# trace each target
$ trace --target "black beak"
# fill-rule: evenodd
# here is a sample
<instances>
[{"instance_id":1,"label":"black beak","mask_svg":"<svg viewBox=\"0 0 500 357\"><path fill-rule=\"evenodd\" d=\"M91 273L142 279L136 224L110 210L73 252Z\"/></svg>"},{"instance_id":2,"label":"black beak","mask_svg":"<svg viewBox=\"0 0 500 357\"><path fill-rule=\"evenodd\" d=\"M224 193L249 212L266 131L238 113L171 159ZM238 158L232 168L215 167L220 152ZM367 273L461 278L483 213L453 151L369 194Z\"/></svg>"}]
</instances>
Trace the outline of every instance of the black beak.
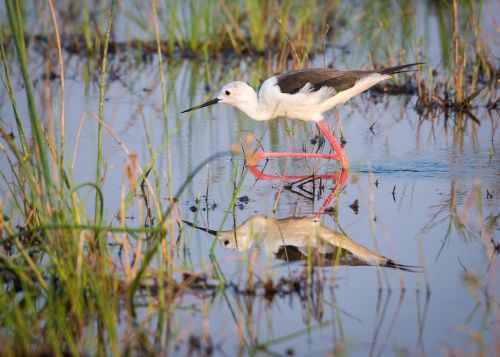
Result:
<instances>
[{"instance_id":1,"label":"black beak","mask_svg":"<svg viewBox=\"0 0 500 357\"><path fill-rule=\"evenodd\" d=\"M216 104L221 100L217 98L214 98L200 105L196 106L193 107L183 111L180 113L184 113L192 111L198 109L208 106Z\"/></svg>"},{"instance_id":2,"label":"black beak","mask_svg":"<svg viewBox=\"0 0 500 357\"><path fill-rule=\"evenodd\" d=\"M203 231L211 235L216 236L218 235L218 233L217 231L202 227L194 225L192 222L187 221L183 220L184 223L192 227Z\"/></svg>"}]
</instances>

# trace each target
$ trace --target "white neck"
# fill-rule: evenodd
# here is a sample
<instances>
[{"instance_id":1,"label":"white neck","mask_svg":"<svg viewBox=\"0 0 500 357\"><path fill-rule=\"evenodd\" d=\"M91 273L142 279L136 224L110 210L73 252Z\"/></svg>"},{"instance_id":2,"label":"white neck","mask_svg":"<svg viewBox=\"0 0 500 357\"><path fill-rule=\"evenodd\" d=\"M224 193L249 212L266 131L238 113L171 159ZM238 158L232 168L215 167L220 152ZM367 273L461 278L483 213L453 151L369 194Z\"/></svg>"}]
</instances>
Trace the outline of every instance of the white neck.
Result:
<instances>
[{"instance_id":1,"label":"white neck","mask_svg":"<svg viewBox=\"0 0 500 357\"><path fill-rule=\"evenodd\" d=\"M269 111L267 106L263 105L259 100L257 94L253 90L252 94L246 97L245 101L241 101L237 103L231 105L235 106L246 114L251 118L258 121L262 121L271 119L272 115Z\"/></svg>"}]
</instances>

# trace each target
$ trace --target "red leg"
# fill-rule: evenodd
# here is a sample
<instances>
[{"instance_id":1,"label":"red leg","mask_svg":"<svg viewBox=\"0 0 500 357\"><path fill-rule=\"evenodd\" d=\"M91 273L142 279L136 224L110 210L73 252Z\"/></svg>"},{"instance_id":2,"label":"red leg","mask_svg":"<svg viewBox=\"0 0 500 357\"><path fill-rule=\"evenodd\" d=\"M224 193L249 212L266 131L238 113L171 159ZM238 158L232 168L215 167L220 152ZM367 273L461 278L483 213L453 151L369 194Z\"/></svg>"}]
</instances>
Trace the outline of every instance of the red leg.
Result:
<instances>
[{"instance_id":1,"label":"red leg","mask_svg":"<svg viewBox=\"0 0 500 357\"><path fill-rule=\"evenodd\" d=\"M346 157L342 148L330 131L325 121L321 120L317 122L317 125L331 145L338 157L338 159L337 160L341 162L342 169L347 169L349 165L347 157Z\"/></svg>"},{"instance_id":2,"label":"red leg","mask_svg":"<svg viewBox=\"0 0 500 357\"><path fill-rule=\"evenodd\" d=\"M330 194L326 198L324 202L319 210L314 217L319 220L321 216L328 207L334 198L338 193L339 189L344 185L347 179L348 175L347 170L342 169L340 173L330 173L319 175L313 176L316 178L320 178L324 180L328 180L337 181ZM284 176L274 175L268 175L259 170L254 166L248 166L249 172L255 176L259 180L298 180L307 178L311 177L310 175L306 176L303 175L299 176L294 176L288 175Z\"/></svg>"},{"instance_id":3,"label":"red leg","mask_svg":"<svg viewBox=\"0 0 500 357\"><path fill-rule=\"evenodd\" d=\"M302 153L271 152L260 152L253 155L247 161L247 166L251 167L255 166L258 162L264 158L273 157L309 158L328 159L333 160L340 161L343 170L346 170L348 167L348 161L346 157L342 148L330 131L324 120L320 120L317 124L318 128L322 131L328 141L331 145L335 152L335 154Z\"/></svg>"},{"instance_id":4,"label":"red leg","mask_svg":"<svg viewBox=\"0 0 500 357\"><path fill-rule=\"evenodd\" d=\"M305 158L312 158L327 159L341 161L341 156L334 154L328 154L306 153L298 153L276 152L261 152L254 154L251 158L251 163L249 163L249 166L255 166L250 164L256 163L263 159L263 158L278 157Z\"/></svg>"},{"instance_id":5,"label":"red leg","mask_svg":"<svg viewBox=\"0 0 500 357\"><path fill-rule=\"evenodd\" d=\"M341 175L337 172L315 175L273 175L265 174L254 166L247 166L249 172L253 175L259 180L288 180L286 181L295 180L299 180L314 177L315 179L332 180L336 181L340 178L345 176L346 178L347 173L344 174L345 170L342 170ZM343 178L342 185L345 180L345 178Z\"/></svg>"}]
</instances>

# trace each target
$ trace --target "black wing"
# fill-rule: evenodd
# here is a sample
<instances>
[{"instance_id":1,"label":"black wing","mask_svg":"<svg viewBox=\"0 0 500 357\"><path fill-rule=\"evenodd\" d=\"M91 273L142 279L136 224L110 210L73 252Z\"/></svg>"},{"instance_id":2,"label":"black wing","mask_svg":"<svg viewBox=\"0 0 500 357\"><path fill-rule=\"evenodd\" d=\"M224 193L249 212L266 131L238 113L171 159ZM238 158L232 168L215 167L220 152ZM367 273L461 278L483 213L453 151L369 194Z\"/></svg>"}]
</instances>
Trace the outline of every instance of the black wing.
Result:
<instances>
[{"instance_id":1,"label":"black wing","mask_svg":"<svg viewBox=\"0 0 500 357\"><path fill-rule=\"evenodd\" d=\"M312 86L312 91L317 91L324 87L333 88L336 93L346 90L354 86L357 81L374 73L385 74L389 75L411 71L406 68L425 63L413 63L375 70L364 70L342 71L334 69L323 68L317 69L305 69L297 70L282 74L277 76L277 83L282 93L293 94L297 93L309 82Z\"/></svg>"},{"instance_id":2,"label":"black wing","mask_svg":"<svg viewBox=\"0 0 500 357\"><path fill-rule=\"evenodd\" d=\"M312 91L317 91L324 87L334 88L336 94L337 93L353 87L358 80L370 74L375 73L375 71L341 71L333 69L303 69L290 72L277 76L277 83L282 93L294 94L300 91L306 84L310 83L312 86Z\"/></svg>"}]
</instances>

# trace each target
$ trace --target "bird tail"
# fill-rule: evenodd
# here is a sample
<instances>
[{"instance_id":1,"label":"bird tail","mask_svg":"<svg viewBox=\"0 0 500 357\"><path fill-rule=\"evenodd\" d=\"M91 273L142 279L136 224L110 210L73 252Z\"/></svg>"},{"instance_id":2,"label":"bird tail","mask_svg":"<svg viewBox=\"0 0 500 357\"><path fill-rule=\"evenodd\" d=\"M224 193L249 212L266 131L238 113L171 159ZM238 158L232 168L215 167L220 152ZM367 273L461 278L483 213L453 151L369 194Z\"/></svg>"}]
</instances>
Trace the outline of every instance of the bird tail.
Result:
<instances>
[{"instance_id":1,"label":"bird tail","mask_svg":"<svg viewBox=\"0 0 500 357\"><path fill-rule=\"evenodd\" d=\"M418 266L405 265L397 263L390 259L386 259L388 260L386 262L382 264L382 266L408 272L422 272L422 267Z\"/></svg>"},{"instance_id":2,"label":"bird tail","mask_svg":"<svg viewBox=\"0 0 500 357\"><path fill-rule=\"evenodd\" d=\"M424 62L417 62L415 63L407 64L386 68L385 68L377 70L378 73L383 74L389 75L414 71L418 71L420 69L407 69L413 66L427 64Z\"/></svg>"}]
</instances>

